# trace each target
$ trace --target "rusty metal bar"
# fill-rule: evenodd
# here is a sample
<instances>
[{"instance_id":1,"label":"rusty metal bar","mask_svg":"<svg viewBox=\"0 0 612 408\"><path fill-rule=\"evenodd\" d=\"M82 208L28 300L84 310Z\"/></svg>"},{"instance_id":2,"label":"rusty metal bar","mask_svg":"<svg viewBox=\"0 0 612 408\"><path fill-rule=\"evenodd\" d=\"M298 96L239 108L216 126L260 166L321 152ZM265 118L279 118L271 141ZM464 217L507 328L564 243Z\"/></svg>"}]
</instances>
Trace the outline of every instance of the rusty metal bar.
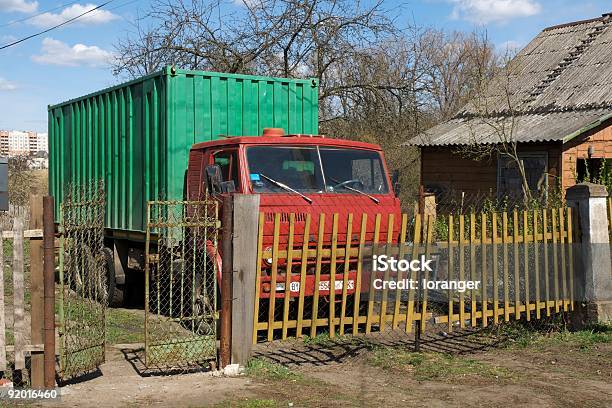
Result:
<instances>
[{"instance_id":1,"label":"rusty metal bar","mask_svg":"<svg viewBox=\"0 0 612 408\"><path fill-rule=\"evenodd\" d=\"M54 387L55 381L55 318L54 305L55 301L54 282L54 271L55 267L54 262L54 237L55 233L54 218L54 200L52 196L45 196L43 200L43 237L44 259L44 267L43 271L44 277L44 384L45 388L50 388Z\"/></svg>"},{"instance_id":2,"label":"rusty metal bar","mask_svg":"<svg viewBox=\"0 0 612 408\"><path fill-rule=\"evenodd\" d=\"M228 195L223 198L222 231L222 270L221 297L222 303L220 337L220 367L222 368L229 364L231 359L231 324L233 281L232 239L233 221L233 196Z\"/></svg>"}]
</instances>

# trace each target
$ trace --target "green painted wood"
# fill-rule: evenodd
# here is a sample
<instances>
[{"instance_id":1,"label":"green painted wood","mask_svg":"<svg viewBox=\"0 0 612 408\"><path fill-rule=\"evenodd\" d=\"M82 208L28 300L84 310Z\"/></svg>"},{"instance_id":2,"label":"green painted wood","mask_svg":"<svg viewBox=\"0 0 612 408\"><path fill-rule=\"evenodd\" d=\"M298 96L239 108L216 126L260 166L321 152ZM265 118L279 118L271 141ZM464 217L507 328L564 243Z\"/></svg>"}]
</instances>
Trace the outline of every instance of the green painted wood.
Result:
<instances>
[{"instance_id":1,"label":"green painted wood","mask_svg":"<svg viewBox=\"0 0 612 408\"><path fill-rule=\"evenodd\" d=\"M177 70L174 75L168 67L162 71L47 108L50 154L49 190L55 196L56 216L59 220L59 207L63 199L63 189L70 183L81 184L93 179L104 178L107 198L105 225L109 229L139 232L145 232L146 202L155 199L182 199L189 149L195 143L213 140L225 135L258 136L267 127L283 127L287 133L318 134L318 82L310 79L288 79L197 71Z\"/></svg>"}]
</instances>

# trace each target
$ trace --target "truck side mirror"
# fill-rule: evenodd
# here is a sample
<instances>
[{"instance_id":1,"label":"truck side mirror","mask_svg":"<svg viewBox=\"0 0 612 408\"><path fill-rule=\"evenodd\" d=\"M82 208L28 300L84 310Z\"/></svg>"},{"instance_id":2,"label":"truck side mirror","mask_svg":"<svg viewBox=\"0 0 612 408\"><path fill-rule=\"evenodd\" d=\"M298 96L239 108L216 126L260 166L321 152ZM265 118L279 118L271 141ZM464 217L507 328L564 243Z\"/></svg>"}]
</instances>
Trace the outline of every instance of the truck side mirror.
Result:
<instances>
[{"instance_id":1,"label":"truck side mirror","mask_svg":"<svg viewBox=\"0 0 612 408\"><path fill-rule=\"evenodd\" d=\"M206 177L207 187L209 194L214 195L218 194L222 192L222 188L223 178L220 166L215 164L210 165L206 166L205 171Z\"/></svg>"},{"instance_id":2,"label":"truck side mirror","mask_svg":"<svg viewBox=\"0 0 612 408\"><path fill-rule=\"evenodd\" d=\"M394 170L392 174L392 178L391 178L393 190L396 197L399 197L401 190L401 186L399 182L399 172L398 170Z\"/></svg>"}]
</instances>

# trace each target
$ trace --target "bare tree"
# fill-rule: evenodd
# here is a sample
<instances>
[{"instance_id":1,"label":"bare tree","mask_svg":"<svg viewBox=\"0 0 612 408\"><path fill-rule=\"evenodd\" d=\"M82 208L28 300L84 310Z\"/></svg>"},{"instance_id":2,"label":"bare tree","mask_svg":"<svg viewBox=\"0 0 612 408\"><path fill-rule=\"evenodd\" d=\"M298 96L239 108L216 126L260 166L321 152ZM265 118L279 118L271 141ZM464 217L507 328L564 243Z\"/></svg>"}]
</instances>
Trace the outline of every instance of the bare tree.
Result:
<instances>
[{"instance_id":1,"label":"bare tree","mask_svg":"<svg viewBox=\"0 0 612 408\"><path fill-rule=\"evenodd\" d=\"M519 142L517 135L522 126L521 116L524 103L520 98L520 93L516 88L516 81L520 62L514 59L512 54L507 53L499 57L499 62L492 68L484 65L475 73L479 76L470 101L458 116L469 119L470 135L470 143L457 149L460 153L467 157L477 160L496 157L507 162L508 166L516 169L520 180L522 197L526 204L534 199L524 160L519 151ZM542 174L537 186L539 190L545 187L545 180L546 174ZM483 64L487 58L481 58Z\"/></svg>"},{"instance_id":2,"label":"bare tree","mask_svg":"<svg viewBox=\"0 0 612 408\"><path fill-rule=\"evenodd\" d=\"M288 77L315 78L319 79L319 105L320 131L330 136L373 141L382 145L386 152L391 168L402 171L404 185L416 184L418 177L418 151L397 148L403 142L439 121L449 117L462 105L475 84L473 78L481 78L474 70L482 67L471 60L474 55L491 58L492 48L485 37L417 28L399 29L391 10L387 10L382 0L365 3L348 0L243 0L240 8L221 0L153 0L150 11L136 23L133 32L116 44L118 58L114 67L114 74L133 77L156 71L169 64L182 68Z\"/></svg>"},{"instance_id":3,"label":"bare tree","mask_svg":"<svg viewBox=\"0 0 612 408\"><path fill-rule=\"evenodd\" d=\"M380 1L364 6L359 2L347 0L244 0L241 12L231 11L235 6L219 0L210 2L204 0L186 1L154 0L150 12L136 23L134 31L116 44L118 57L114 66L114 73L132 77L156 71L169 64L188 69L205 69L233 73L247 73L289 77L315 77L320 79L321 99L337 90L327 88L327 77L343 67L349 61L356 59L369 48L377 45L396 35L397 30Z\"/></svg>"},{"instance_id":4,"label":"bare tree","mask_svg":"<svg viewBox=\"0 0 612 408\"><path fill-rule=\"evenodd\" d=\"M497 60L493 46L488 39L486 32L447 32L440 30L425 30L418 40L418 45L422 51L422 82L425 89L424 96L426 107L435 117L436 121L444 121L449 119L474 96L481 84L495 71Z\"/></svg>"},{"instance_id":5,"label":"bare tree","mask_svg":"<svg viewBox=\"0 0 612 408\"><path fill-rule=\"evenodd\" d=\"M8 182L9 198L10 204L17 206L24 206L28 204L30 195L35 181L32 177L29 167L30 159L25 155L10 158L8 164Z\"/></svg>"}]
</instances>

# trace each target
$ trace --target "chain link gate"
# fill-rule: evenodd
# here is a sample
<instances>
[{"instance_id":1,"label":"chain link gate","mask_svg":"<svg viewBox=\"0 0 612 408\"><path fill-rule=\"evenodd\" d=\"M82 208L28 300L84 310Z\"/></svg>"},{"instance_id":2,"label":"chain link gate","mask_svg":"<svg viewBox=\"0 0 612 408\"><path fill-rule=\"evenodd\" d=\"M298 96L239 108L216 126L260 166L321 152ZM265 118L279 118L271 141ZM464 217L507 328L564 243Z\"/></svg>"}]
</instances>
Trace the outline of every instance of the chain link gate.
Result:
<instances>
[{"instance_id":1,"label":"chain link gate","mask_svg":"<svg viewBox=\"0 0 612 408\"><path fill-rule=\"evenodd\" d=\"M95 370L105 360L105 315L107 299L106 278L106 261L107 251L104 247L104 224L105 196L103 183L98 181L80 186L70 186L66 188L64 200L61 205L60 240L60 281L61 289L59 295L60 340L59 377L64 380L82 375Z\"/></svg>"},{"instance_id":2,"label":"chain link gate","mask_svg":"<svg viewBox=\"0 0 612 408\"><path fill-rule=\"evenodd\" d=\"M218 202L213 201L157 201L148 203L148 215L146 247L145 308L145 365L147 369L162 370L183 370L206 366L217 359L217 274L219 270L217 244L218 231L220 224L218 214Z\"/></svg>"}]
</instances>

